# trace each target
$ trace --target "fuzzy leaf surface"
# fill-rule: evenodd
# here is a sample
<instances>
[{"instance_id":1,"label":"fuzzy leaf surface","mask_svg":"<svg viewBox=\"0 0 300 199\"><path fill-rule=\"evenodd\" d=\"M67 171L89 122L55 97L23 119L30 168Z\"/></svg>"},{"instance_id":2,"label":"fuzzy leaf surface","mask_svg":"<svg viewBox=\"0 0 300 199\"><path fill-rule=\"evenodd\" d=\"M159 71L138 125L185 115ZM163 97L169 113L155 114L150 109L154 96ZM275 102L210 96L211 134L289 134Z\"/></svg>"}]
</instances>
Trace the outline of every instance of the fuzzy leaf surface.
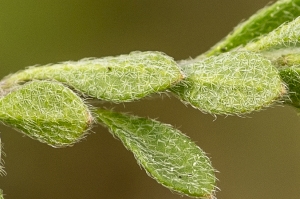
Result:
<instances>
[{"instance_id":1,"label":"fuzzy leaf surface","mask_svg":"<svg viewBox=\"0 0 300 199\"><path fill-rule=\"evenodd\" d=\"M247 20L239 25L226 37L221 41L211 48L205 55L209 56L218 54L229 51L235 47L242 46L246 44L250 41L262 35L266 34L270 32L281 25L282 23L291 21L300 15L300 0L278 0L273 4L262 9L252 16Z\"/></svg>"},{"instance_id":2,"label":"fuzzy leaf surface","mask_svg":"<svg viewBox=\"0 0 300 199\"><path fill-rule=\"evenodd\" d=\"M213 114L240 114L252 112L270 104L280 97L283 91L283 86L277 69L273 66L269 60L256 53L244 52L230 52L221 54L218 56L212 56L202 60L181 65L183 70L188 77L170 89L185 103L190 104L201 111Z\"/></svg>"},{"instance_id":3,"label":"fuzzy leaf surface","mask_svg":"<svg viewBox=\"0 0 300 199\"><path fill-rule=\"evenodd\" d=\"M288 23L286 23L282 25L268 34L263 36L252 42L247 44L244 49L251 51L260 52L272 51L280 49L281 52L284 48L292 48L299 47L300 45L300 17L297 17L296 19Z\"/></svg>"},{"instance_id":4,"label":"fuzzy leaf surface","mask_svg":"<svg viewBox=\"0 0 300 199\"><path fill-rule=\"evenodd\" d=\"M2 157L4 153L2 150L3 150L3 146L1 141L1 137L0 139L0 177L6 174L6 172L4 170Z\"/></svg>"},{"instance_id":5,"label":"fuzzy leaf surface","mask_svg":"<svg viewBox=\"0 0 300 199\"><path fill-rule=\"evenodd\" d=\"M77 62L65 62L57 64L38 67L33 67L23 71L21 71L8 77L2 82L3 86L8 88L17 83L34 79L40 79L55 80L66 84L88 96L112 102L124 102L142 98L150 94L165 90L176 82L180 81L183 77L176 62L171 57L159 52L134 52L127 55L122 55L114 57L97 58L84 59Z\"/></svg>"},{"instance_id":6,"label":"fuzzy leaf surface","mask_svg":"<svg viewBox=\"0 0 300 199\"><path fill-rule=\"evenodd\" d=\"M216 180L213 168L209 159L199 147L186 136L176 129L169 125L161 123L157 121L104 110L98 110L97 113L98 121L108 127L112 134L116 137L120 139L128 150L132 151L139 164L144 168L149 175L163 185L174 191L194 197L212 198L215 191L215 184Z\"/></svg>"},{"instance_id":7,"label":"fuzzy leaf surface","mask_svg":"<svg viewBox=\"0 0 300 199\"><path fill-rule=\"evenodd\" d=\"M3 165L2 157L1 156L3 152L2 151L2 143L0 138L0 177L3 175L7 174L6 173L3 168L2 163ZM1 188L0 190L0 199L4 199L3 194L3 192Z\"/></svg>"},{"instance_id":8,"label":"fuzzy leaf surface","mask_svg":"<svg viewBox=\"0 0 300 199\"><path fill-rule=\"evenodd\" d=\"M280 75L285 84L287 85L288 89L288 94L289 98L285 99L285 103L286 102L298 108L300 108L300 69L299 64L298 66L294 66L283 68L280 69Z\"/></svg>"},{"instance_id":9,"label":"fuzzy leaf surface","mask_svg":"<svg viewBox=\"0 0 300 199\"><path fill-rule=\"evenodd\" d=\"M32 138L48 144L54 147L62 147L71 145L79 140L84 136L91 123L92 119L90 111L81 98L77 96L74 92L62 84L57 82L41 81L31 81L17 88L1 98L0 99L0 121L17 129Z\"/></svg>"}]
</instances>

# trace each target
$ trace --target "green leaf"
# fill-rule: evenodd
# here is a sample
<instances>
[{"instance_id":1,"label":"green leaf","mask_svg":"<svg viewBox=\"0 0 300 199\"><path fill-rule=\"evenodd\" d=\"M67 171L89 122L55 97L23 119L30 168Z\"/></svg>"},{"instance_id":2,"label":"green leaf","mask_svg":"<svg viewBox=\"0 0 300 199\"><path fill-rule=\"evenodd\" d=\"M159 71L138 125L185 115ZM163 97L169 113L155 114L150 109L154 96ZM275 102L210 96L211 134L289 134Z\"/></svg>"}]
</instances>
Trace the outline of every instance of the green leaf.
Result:
<instances>
[{"instance_id":1,"label":"green leaf","mask_svg":"<svg viewBox=\"0 0 300 199\"><path fill-rule=\"evenodd\" d=\"M2 157L1 156L3 152L2 150L2 146L1 137L0 140L0 178L1 176L6 174L3 168L2 163L3 165ZM3 192L0 188L0 199L4 199L3 194Z\"/></svg>"},{"instance_id":2,"label":"green leaf","mask_svg":"<svg viewBox=\"0 0 300 199\"><path fill-rule=\"evenodd\" d=\"M3 192L0 188L0 199L4 199Z\"/></svg>"},{"instance_id":3,"label":"green leaf","mask_svg":"<svg viewBox=\"0 0 300 199\"><path fill-rule=\"evenodd\" d=\"M240 114L252 112L270 104L280 97L285 92L277 69L273 66L269 60L256 53L244 52L230 52L221 54L218 56L212 56L205 59L189 63L182 66L183 70L188 77L170 89L177 94L184 103L188 103L204 112L215 114Z\"/></svg>"},{"instance_id":4,"label":"green leaf","mask_svg":"<svg viewBox=\"0 0 300 199\"><path fill-rule=\"evenodd\" d=\"M295 47L299 47L300 42L300 17L299 17L294 20L288 23L286 23L282 25L268 34L263 36L252 42L247 44L245 47L246 50L258 52L265 52L278 50L280 52L287 53L283 50L290 48L291 48L290 51L293 51ZM271 52L272 54L271 58L275 53L279 54L277 51L275 52Z\"/></svg>"},{"instance_id":5,"label":"green leaf","mask_svg":"<svg viewBox=\"0 0 300 199\"><path fill-rule=\"evenodd\" d=\"M289 54L283 55L277 59L275 63L277 64L280 72L280 75L282 79L286 85L288 89L287 95L283 98L284 102L293 106L299 109L300 107L300 56L299 52L294 54Z\"/></svg>"},{"instance_id":6,"label":"green leaf","mask_svg":"<svg viewBox=\"0 0 300 199\"><path fill-rule=\"evenodd\" d=\"M59 81L64 83L81 92L85 95L112 102L124 102L139 99L150 94L165 90L172 85L181 80L183 76L176 63L171 57L159 52L134 52L127 55L122 55L115 57L108 57L97 59L93 58L89 59L84 59L77 62L65 62L57 64L38 67L32 67L7 77L2 83L3 87L6 88L22 81L27 81L33 79L47 79Z\"/></svg>"},{"instance_id":7,"label":"green leaf","mask_svg":"<svg viewBox=\"0 0 300 199\"><path fill-rule=\"evenodd\" d=\"M48 144L54 147L62 147L71 145L79 140L84 136L92 121L92 116L86 104L71 90L62 84L57 82L41 81L32 81L18 87L0 99L0 121L17 129L32 138Z\"/></svg>"},{"instance_id":8,"label":"green leaf","mask_svg":"<svg viewBox=\"0 0 300 199\"><path fill-rule=\"evenodd\" d=\"M0 176L2 176L6 174L6 172L4 170L2 157L4 154L3 150L2 152L3 148L3 145L1 141L1 137L0 139Z\"/></svg>"},{"instance_id":9,"label":"green leaf","mask_svg":"<svg viewBox=\"0 0 300 199\"><path fill-rule=\"evenodd\" d=\"M285 102L290 104L298 108L300 108L300 67L298 66L291 66L293 67L283 68L280 71L280 75L283 81L284 81L288 88L288 98L285 99Z\"/></svg>"},{"instance_id":10,"label":"green leaf","mask_svg":"<svg viewBox=\"0 0 300 199\"><path fill-rule=\"evenodd\" d=\"M215 186L216 178L214 174L215 170L213 168L209 159L199 147L186 136L176 129L167 124L163 124L157 121L104 110L97 110L96 112L98 121L108 127L112 134L121 140L127 149L132 151L139 164L145 169L148 174L160 183L170 189L189 196L208 198L212 198L216 188Z\"/></svg>"},{"instance_id":11,"label":"green leaf","mask_svg":"<svg viewBox=\"0 0 300 199\"><path fill-rule=\"evenodd\" d=\"M250 41L262 35L270 32L285 22L291 21L300 15L300 0L278 0L272 5L264 8L260 10L252 16L247 20L239 25L226 37L221 41L211 48L205 55L209 56L219 54L230 50L236 47L245 45Z\"/></svg>"}]
</instances>

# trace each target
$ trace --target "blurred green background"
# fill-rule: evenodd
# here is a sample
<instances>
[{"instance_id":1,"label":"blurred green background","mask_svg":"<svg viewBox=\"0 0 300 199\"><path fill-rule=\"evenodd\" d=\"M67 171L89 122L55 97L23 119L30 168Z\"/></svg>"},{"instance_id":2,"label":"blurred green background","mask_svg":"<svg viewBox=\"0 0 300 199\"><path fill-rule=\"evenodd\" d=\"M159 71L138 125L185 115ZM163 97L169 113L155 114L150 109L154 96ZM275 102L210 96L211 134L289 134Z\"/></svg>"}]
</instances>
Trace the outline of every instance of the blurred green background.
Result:
<instances>
[{"instance_id":1,"label":"blurred green background","mask_svg":"<svg viewBox=\"0 0 300 199\"><path fill-rule=\"evenodd\" d=\"M123 54L136 50L153 50L162 51L178 60L198 56L221 39L237 24L267 4L270 0L224 0L220 1L208 0L130 0L126 1L114 0L84 0L48 0L42 1L0 0L0 76L2 77L31 65L52 63L89 57L99 57ZM163 96L119 105L101 104L99 106L114 107L118 110L129 112L142 116L148 116L178 127L192 138L212 159L214 167L221 172L216 174L219 180L217 185L222 190L216 194L218 198L242 199L270 199L279 198L300 199L300 118L292 107L277 106L243 117L218 117L216 121L212 116L185 106L176 99ZM90 135L83 141L70 148L55 149L24 136L8 127L1 125L1 138L4 143L6 176L0 178L0 186L6 195L5 199L80 199L84 198L93 199L105 198L112 199L167 199L186 198L173 193L155 182L138 166L132 154L124 148L120 141L113 138L105 128L95 127Z\"/></svg>"}]
</instances>

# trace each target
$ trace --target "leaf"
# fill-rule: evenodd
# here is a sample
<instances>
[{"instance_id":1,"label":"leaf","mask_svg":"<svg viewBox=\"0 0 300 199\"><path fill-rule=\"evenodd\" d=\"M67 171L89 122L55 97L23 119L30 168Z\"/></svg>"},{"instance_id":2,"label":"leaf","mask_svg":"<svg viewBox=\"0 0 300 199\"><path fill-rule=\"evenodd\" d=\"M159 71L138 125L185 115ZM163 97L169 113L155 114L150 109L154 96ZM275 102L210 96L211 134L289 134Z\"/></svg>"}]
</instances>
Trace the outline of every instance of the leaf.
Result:
<instances>
[{"instance_id":1,"label":"leaf","mask_svg":"<svg viewBox=\"0 0 300 199\"><path fill-rule=\"evenodd\" d=\"M81 139L91 124L92 120L91 114L87 106L74 92L62 84L57 82L41 81L31 81L17 88L1 98L0 99L0 120L6 124L14 127L30 137L38 140L54 147L62 147L71 145Z\"/></svg>"},{"instance_id":2,"label":"leaf","mask_svg":"<svg viewBox=\"0 0 300 199\"><path fill-rule=\"evenodd\" d=\"M0 199L4 199L3 192L0 188Z\"/></svg>"},{"instance_id":3,"label":"leaf","mask_svg":"<svg viewBox=\"0 0 300 199\"><path fill-rule=\"evenodd\" d=\"M285 102L290 104L298 108L300 108L300 71L299 64L298 66L294 66L286 68L282 68L280 71L280 75L283 81L284 81L288 88L288 98L285 99Z\"/></svg>"},{"instance_id":4,"label":"leaf","mask_svg":"<svg viewBox=\"0 0 300 199\"><path fill-rule=\"evenodd\" d=\"M3 148L1 140L1 137L0 140L0 177L3 175L7 174L6 173L3 168L3 161L1 156L3 153L2 148ZM3 194L3 192L0 188L0 199L4 199Z\"/></svg>"},{"instance_id":5,"label":"leaf","mask_svg":"<svg viewBox=\"0 0 300 199\"><path fill-rule=\"evenodd\" d=\"M245 45L250 41L262 35L266 34L270 32L285 22L291 21L300 15L300 0L278 0L273 4L260 10L252 16L247 20L239 25L226 37L221 41L211 48L205 55L210 56L219 54L230 50L236 47Z\"/></svg>"},{"instance_id":6,"label":"leaf","mask_svg":"<svg viewBox=\"0 0 300 199\"><path fill-rule=\"evenodd\" d=\"M6 174L5 170L4 172L3 162L4 164L2 157L4 155L5 155L3 151L2 152L3 148L3 145L1 141L1 137L0 140L0 176L2 176Z\"/></svg>"},{"instance_id":7,"label":"leaf","mask_svg":"<svg viewBox=\"0 0 300 199\"><path fill-rule=\"evenodd\" d=\"M170 189L189 196L208 198L212 198L216 188L215 186L216 178L214 174L214 170L209 159L199 147L186 136L176 129L167 124L163 124L157 121L104 110L97 110L96 112L98 121L108 127L112 134L121 140L122 142L128 150L132 151L139 164L145 169L147 173L160 183Z\"/></svg>"},{"instance_id":8,"label":"leaf","mask_svg":"<svg viewBox=\"0 0 300 199\"><path fill-rule=\"evenodd\" d=\"M183 71L188 77L170 89L185 103L190 104L201 111L213 114L240 114L252 112L270 104L280 97L285 91L277 69L271 64L271 62L260 55L255 53L245 52L230 52L221 54L218 56L212 56L205 59L186 64L182 66Z\"/></svg>"},{"instance_id":9,"label":"leaf","mask_svg":"<svg viewBox=\"0 0 300 199\"><path fill-rule=\"evenodd\" d=\"M4 87L8 88L17 83L34 79L46 79L55 80L66 84L86 95L100 99L115 102L124 102L142 98L152 93L162 91L181 80L183 76L176 63L171 57L159 52L134 52L127 55L122 55L115 57L108 57L97 59L93 58L89 59L84 59L77 62L65 62L57 64L38 67L32 67L26 70L21 71L6 78L2 83Z\"/></svg>"},{"instance_id":10,"label":"leaf","mask_svg":"<svg viewBox=\"0 0 300 199\"><path fill-rule=\"evenodd\" d=\"M246 50L258 52L265 52L277 50L285 52L284 51L284 49L291 48L299 47L300 42L300 17L297 17L296 19L288 23L286 23L282 25L268 34L259 38L256 40L252 42L247 44L245 47ZM271 58L274 54L275 53L271 52L272 54ZM275 52L276 54L280 54L277 52Z\"/></svg>"}]
</instances>

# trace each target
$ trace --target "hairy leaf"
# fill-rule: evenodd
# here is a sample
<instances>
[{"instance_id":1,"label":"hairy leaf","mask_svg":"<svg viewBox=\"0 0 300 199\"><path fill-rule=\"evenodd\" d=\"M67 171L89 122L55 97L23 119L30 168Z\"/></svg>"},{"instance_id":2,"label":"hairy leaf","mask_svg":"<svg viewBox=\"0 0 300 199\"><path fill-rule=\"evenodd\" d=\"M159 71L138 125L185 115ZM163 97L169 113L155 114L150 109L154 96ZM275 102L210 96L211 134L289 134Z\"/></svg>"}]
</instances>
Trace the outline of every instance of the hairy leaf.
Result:
<instances>
[{"instance_id":1,"label":"hairy leaf","mask_svg":"<svg viewBox=\"0 0 300 199\"><path fill-rule=\"evenodd\" d=\"M272 65L270 61L258 54L247 52L230 52L221 54L218 56L212 56L205 59L183 65L183 70L188 77L170 90L177 94L184 103L188 103L201 110L213 114L237 114L248 113L252 111L257 110L272 103L285 92L277 69Z\"/></svg>"},{"instance_id":2,"label":"hairy leaf","mask_svg":"<svg viewBox=\"0 0 300 199\"><path fill-rule=\"evenodd\" d=\"M81 60L77 62L64 62L59 64L28 68L27 70L21 71L6 78L2 83L4 88L23 81L27 81L33 79L42 79L55 80L66 84L81 92L86 95L111 102L123 102L130 101L141 98L152 93L158 92L166 89L183 78L183 76L176 63L171 57L159 52L134 52L127 55L122 55L115 57L108 57L97 59L93 58Z\"/></svg>"},{"instance_id":3,"label":"hairy leaf","mask_svg":"<svg viewBox=\"0 0 300 199\"><path fill-rule=\"evenodd\" d=\"M41 81L31 81L17 88L1 98L0 99L0 120L6 124L14 127L30 137L55 147L61 147L70 145L76 142L85 135L85 133L91 124L92 118L90 111L83 101L71 90L62 84L57 82Z\"/></svg>"},{"instance_id":4,"label":"hairy leaf","mask_svg":"<svg viewBox=\"0 0 300 199\"><path fill-rule=\"evenodd\" d=\"M278 0L273 4L260 10L255 14L250 17L249 19L239 25L226 37L221 41L211 48L205 55L209 56L219 54L230 50L236 47L245 45L250 41L262 35L266 34L270 32L285 22L291 21L300 15L300 0Z\"/></svg>"},{"instance_id":5,"label":"hairy leaf","mask_svg":"<svg viewBox=\"0 0 300 199\"><path fill-rule=\"evenodd\" d=\"M286 48L290 48L299 47L300 45L300 17L299 17L294 20L288 23L286 23L282 25L268 34L259 38L256 40L246 45L245 48L246 49L250 51L261 52L272 51L280 49L280 51L282 51Z\"/></svg>"},{"instance_id":6,"label":"hairy leaf","mask_svg":"<svg viewBox=\"0 0 300 199\"><path fill-rule=\"evenodd\" d=\"M212 198L216 189L215 185L216 179L214 174L214 170L209 159L201 149L186 136L176 129L167 124L163 124L154 120L127 115L104 110L98 110L97 112L99 122L108 127L112 134L121 140L128 150L132 151L139 164L145 169L147 173L160 183L165 186L180 193L195 197Z\"/></svg>"},{"instance_id":7,"label":"hairy leaf","mask_svg":"<svg viewBox=\"0 0 300 199\"><path fill-rule=\"evenodd\" d=\"M286 102L298 108L300 107L300 69L299 64L298 66L294 66L286 68L281 68L280 71L280 75L282 79L286 84L288 88L288 98L285 99L285 103Z\"/></svg>"},{"instance_id":8,"label":"hairy leaf","mask_svg":"<svg viewBox=\"0 0 300 199\"><path fill-rule=\"evenodd\" d=\"M2 150L3 150L3 145L1 141L1 137L0 139L0 176L7 174L6 173L4 170L2 156L4 153Z\"/></svg>"}]
</instances>

